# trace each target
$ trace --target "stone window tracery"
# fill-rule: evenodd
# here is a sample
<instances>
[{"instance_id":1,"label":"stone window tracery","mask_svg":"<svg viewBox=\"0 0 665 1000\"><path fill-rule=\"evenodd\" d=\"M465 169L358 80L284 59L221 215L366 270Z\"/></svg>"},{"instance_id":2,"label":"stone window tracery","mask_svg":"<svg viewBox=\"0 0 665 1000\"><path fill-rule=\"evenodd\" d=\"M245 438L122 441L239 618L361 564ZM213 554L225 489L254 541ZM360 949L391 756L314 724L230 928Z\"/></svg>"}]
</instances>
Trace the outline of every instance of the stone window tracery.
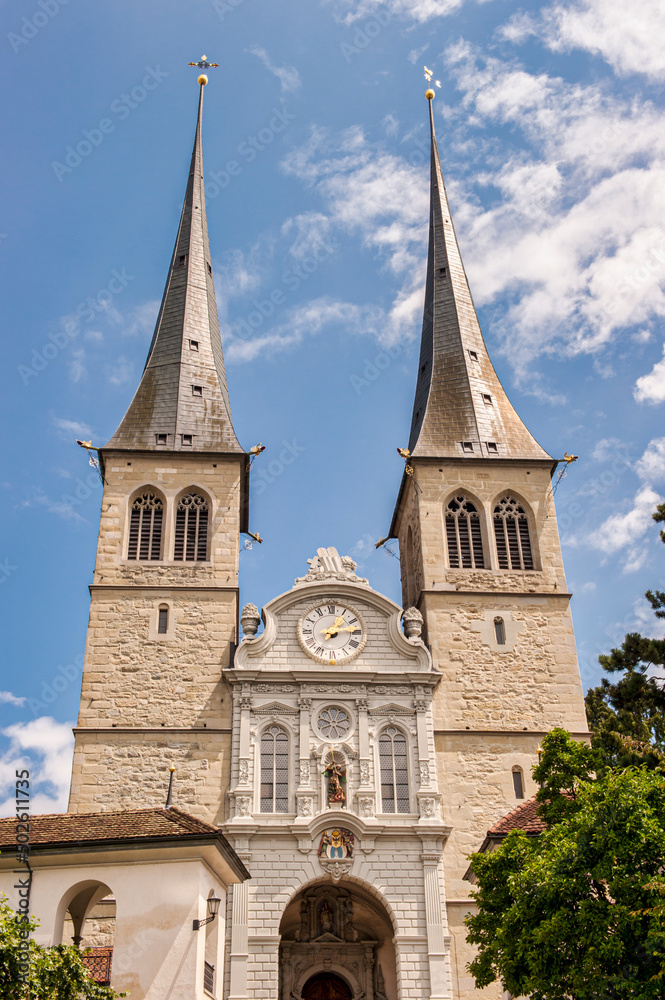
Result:
<instances>
[{"instance_id":1,"label":"stone window tracery","mask_svg":"<svg viewBox=\"0 0 665 1000\"><path fill-rule=\"evenodd\" d=\"M180 498L176 510L174 558L177 561L205 561L207 556L209 506L207 501L200 493L190 492Z\"/></svg>"},{"instance_id":2,"label":"stone window tracery","mask_svg":"<svg viewBox=\"0 0 665 1000\"><path fill-rule=\"evenodd\" d=\"M162 499L153 492L147 491L134 499L131 506L129 537L127 559L132 560L148 561L161 559L161 553L163 518L164 507Z\"/></svg>"},{"instance_id":3,"label":"stone window tracery","mask_svg":"<svg viewBox=\"0 0 665 1000\"><path fill-rule=\"evenodd\" d=\"M317 721L317 727L319 734L327 740L335 742L345 738L351 727L351 721L347 712L342 708L338 706L330 706L322 710L319 715Z\"/></svg>"},{"instance_id":4,"label":"stone window tracery","mask_svg":"<svg viewBox=\"0 0 665 1000\"><path fill-rule=\"evenodd\" d=\"M260 747L261 788L260 793L260 812L280 812L284 813L288 811L288 790L289 749L287 733L280 726L272 725L262 733Z\"/></svg>"},{"instance_id":5,"label":"stone window tracery","mask_svg":"<svg viewBox=\"0 0 665 1000\"><path fill-rule=\"evenodd\" d=\"M445 521L449 560L450 568L484 568L485 562L484 558L481 527L479 514L475 504L464 495L459 495L450 500L446 509Z\"/></svg>"},{"instance_id":6,"label":"stone window tracery","mask_svg":"<svg viewBox=\"0 0 665 1000\"><path fill-rule=\"evenodd\" d=\"M390 726L381 733L379 740L379 752L381 783L381 791L382 813L410 813L410 804L408 770L408 751L406 738L402 732L394 726Z\"/></svg>"},{"instance_id":7,"label":"stone window tracery","mask_svg":"<svg viewBox=\"0 0 665 1000\"><path fill-rule=\"evenodd\" d=\"M534 562L530 537L528 516L523 506L513 496L507 495L500 499L494 507L493 518L499 568L503 569L524 570L533 570Z\"/></svg>"}]
</instances>

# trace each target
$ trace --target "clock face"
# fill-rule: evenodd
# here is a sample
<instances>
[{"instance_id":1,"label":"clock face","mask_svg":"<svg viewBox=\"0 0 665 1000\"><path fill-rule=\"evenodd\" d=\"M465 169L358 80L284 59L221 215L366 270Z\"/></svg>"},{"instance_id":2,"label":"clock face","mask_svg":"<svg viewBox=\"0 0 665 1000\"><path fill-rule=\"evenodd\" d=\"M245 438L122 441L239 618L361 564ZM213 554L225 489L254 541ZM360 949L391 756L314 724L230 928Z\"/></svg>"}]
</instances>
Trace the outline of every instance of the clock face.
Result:
<instances>
[{"instance_id":1,"label":"clock face","mask_svg":"<svg viewBox=\"0 0 665 1000\"><path fill-rule=\"evenodd\" d=\"M328 665L334 665L347 662L359 654L364 647L367 640L367 632L363 621L358 613L347 605L332 601L319 603L304 614L298 624L298 638L301 646L308 655L319 662Z\"/></svg>"}]
</instances>

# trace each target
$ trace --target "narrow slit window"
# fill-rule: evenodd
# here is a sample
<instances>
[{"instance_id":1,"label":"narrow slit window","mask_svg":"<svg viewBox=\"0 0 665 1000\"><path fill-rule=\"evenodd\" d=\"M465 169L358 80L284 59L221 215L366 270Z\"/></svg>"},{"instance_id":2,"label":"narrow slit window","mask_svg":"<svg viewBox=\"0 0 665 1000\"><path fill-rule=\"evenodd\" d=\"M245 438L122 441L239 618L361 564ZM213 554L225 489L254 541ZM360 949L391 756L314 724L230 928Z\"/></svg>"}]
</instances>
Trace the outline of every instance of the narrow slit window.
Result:
<instances>
[{"instance_id":1,"label":"narrow slit window","mask_svg":"<svg viewBox=\"0 0 665 1000\"><path fill-rule=\"evenodd\" d=\"M500 569L529 570L534 569L534 562L530 536L528 516L524 508L514 497L504 496L495 506L493 516L498 561Z\"/></svg>"},{"instance_id":2,"label":"narrow slit window","mask_svg":"<svg viewBox=\"0 0 665 1000\"><path fill-rule=\"evenodd\" d=\"M209 274L212 275L212 267L210 263L208 261L207 264L207 269Z\"/></svg>"},{"instance_id":3,"label":"narrow slit window","mask_svg":"<svg viewBox=\"0 0 665 1000\"><path fill-rule=\"evenodd\" d=\"M506 645L506 638L505 623L502 617L495 617L494 620L495 637L498 645Z\"/></svg>"},{"instance_id":4,"label":"narrow slit window","mask_svg":"<svg viewBox=\"0 0 665 1000\"><path fill-rule=\"evenodd\" d=\"M144 561L159 560L161 556L162 528L163 524L163 504L161 498L151 492L146 492L133 500L130 515L130 526L127 559Z\"/></svg>"},{"instance_id":5,"label":"narrow slit window","mask_svg":"<svg viewBox=\"0 0 665 1000\"><path fill-rule=\"evenodd\" d=\"M512 772L513 781L515 796L518 799L524 799L524 789L523 776L521 768L515 767Z\"/></svg>"},{"instance_id":6,"label":"narrow slit window","mask_svg":"<svg viewBox=\"0 0 665 1000\"><path fill-rule=\"evenodd\" d=\"M260 811L264 813L288 812L288 737L285 731L277 726L272 726L262 734L260 749L261 786L260 797Z\"/></svg>"},{"instance_id":7,"label":"narrow slit window","mask_svg":"<svg viewBox=\"0 0 665 1000\"><path fill-rule=\"evenodd\" d=\"M408 813L410 809L408 774L408 757L406 737L394 727L390 727L381 734L379 741L379 751L381 782L381 791L382 813Z\"/></svg>"},{"instance_id":8,"label":"narrow slit window","mask_svg":"<svg viewBox=\"0 0 665 1000\"><path fill-rule=\"evenodd\" d=\"M168 607L164 606L158 609L158 634L167 634L168 630Z\"/></svg>"},{"instance_id":9,"label":"narrow slit window","mask_svg":"<svg viewBox=\"0 0 665 1000\"><path fill-rule=\"evenodd\" d=\"M206 561L207 555L209 508L208 503L202 495L193 492L184 496L179 500L176 511L174 557L175 561Z\"/></svg>"},{"instance_id":10,"label":"narrow slit window","mask_svg":"<svg viewBox=\"0 0 665 1000\"><path fill-rule=\"evenodd\" d=\"M459 495L449 502L446 509L445 524L450 568L484 568L484 557L480 519L476 506L465 495Z\"/></svg>"}]
</instances>

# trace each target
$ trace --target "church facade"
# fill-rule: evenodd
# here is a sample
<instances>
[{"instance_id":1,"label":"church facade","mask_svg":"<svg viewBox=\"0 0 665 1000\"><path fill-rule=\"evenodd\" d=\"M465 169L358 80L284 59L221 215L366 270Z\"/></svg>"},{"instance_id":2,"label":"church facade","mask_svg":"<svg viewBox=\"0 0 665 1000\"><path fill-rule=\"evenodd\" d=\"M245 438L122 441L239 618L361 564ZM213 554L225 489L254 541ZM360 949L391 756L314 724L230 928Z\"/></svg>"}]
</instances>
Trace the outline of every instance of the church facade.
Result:
<instances>
[{"instance_id":1,"label":"church facade","mask_svg":"<svg viewBox=\"0 0 665 1000\"><path fill-rule=\"evenodd\" d=\"M182 216L156 328L141 382L120 427L101 453L104 488L69 806L72 822L95 813L121 813L145 807L161 831L165 768L175 766L178 811L202 824L195 836L210 839L226 866L214 886L202 879L181 943L215 887L223 897L215 932L169 997L246 1000L470 1000L480 995L465 967L473 955L465 941L464 916L472 909L467 856L481 846L488 830L536 792L530 773L543 735L559 724L584 739L587 727L551 486L555 462L531 436L508 400L487 353L464 270L446 195L428 92L431 134L431 203L425 303L411 432L389 536L399 540L403 599L400 608L358 576L354 562L325 544L265 608L238 607L238 541L248 525L250 455L240 446L233 427L216 306L205 209L201 133L204 83ZM116 989L131 988L134 999L165 997L165 977L141 978L124 966L110 977ZM63 934L66 906L50 940ZM501 998L499 983L482 995ZM102 883L113 896L112 872Z\"/></svg>"}]
</instances>

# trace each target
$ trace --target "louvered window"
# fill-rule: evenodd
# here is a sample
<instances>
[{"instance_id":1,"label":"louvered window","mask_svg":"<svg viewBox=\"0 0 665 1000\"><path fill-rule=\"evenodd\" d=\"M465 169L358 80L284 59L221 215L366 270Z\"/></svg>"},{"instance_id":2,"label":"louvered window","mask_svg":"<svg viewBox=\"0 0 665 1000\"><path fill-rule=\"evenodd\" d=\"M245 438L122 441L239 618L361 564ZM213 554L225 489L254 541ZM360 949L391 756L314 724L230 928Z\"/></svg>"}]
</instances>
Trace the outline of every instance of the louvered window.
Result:
<instances>
[{"instance_id":1,"label":"louvered window","mask_svg":"<svg viewBox=\"0 0 665 1000\"><path fill-rule=\"evenodd\" d=\"M450 568L484 568L484 559L480 519L476 506L462 494L451 500L447 506L445 520L449 559Z\"/></svg>"},{"instance_id":2,"label":"louvered window","mask_svg":"<svg viewBox=\"0 0 665 1000\"><path fill-rule=\"evenodd\" d=\"M285 731L277 726L270 726L263 734L261 740L261 812L279 812L284 813L288 811L288 737Z\"/></svg>"},{"instance_id":3,"label":"louvered window","mask_svg":"<svg viewBox=\"0 0 665 1000\"><path fill-rule=\"evenodd\" d=\"M128 560L159 560L161 556L161 551L163 516L163 503L160 497L151 492L147 492L134 499L131 509L128 554Z\"/></svg>"},{"instance_id":4,"label":"louvered window","mask_svg":"<svg viewBox=\"0 0 665 1000\"><path fill-rule=\"evenodd\" d=\"M191 493L182 497L178 503L176 513L174 559L180 561L205 561L207 557L209 508L206 499L198 493Z\"/></svg>"},{"instance_id":5,"label":"louvered window","mask_svg":"<svg viewBox=\"0 0 665 1000\"><path fill-rule=\"evenodd\" d=\"M493 517L499 567L503 569L524 570L533 570L534 564L530 536L528 516L521 504L513 497L505 496L495 505Z\"/></svg>"},{"instance_id":6,"label":"louvered window","mask_svg":"<svg viewBox=\"0 0 665 1000\"><path fill-rule=\"evenodd\" d=\"M410 812L407 744L405 736L395 727L389 727L380 736L379 743L382 813L406 813Z\"/></svg>"}]
</instances>

